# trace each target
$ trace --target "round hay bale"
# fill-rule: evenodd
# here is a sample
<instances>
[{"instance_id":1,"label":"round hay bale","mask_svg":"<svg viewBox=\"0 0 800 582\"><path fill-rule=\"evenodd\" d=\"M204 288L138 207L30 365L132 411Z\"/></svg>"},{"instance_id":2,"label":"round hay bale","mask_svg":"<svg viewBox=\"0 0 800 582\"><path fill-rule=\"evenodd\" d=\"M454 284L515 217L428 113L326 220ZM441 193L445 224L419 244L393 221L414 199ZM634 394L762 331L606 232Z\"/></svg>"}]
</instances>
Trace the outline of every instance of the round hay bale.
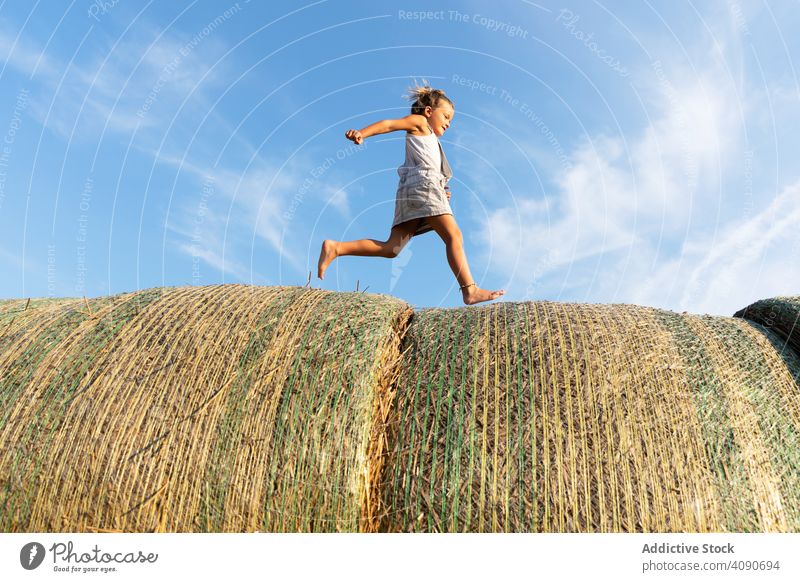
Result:
<instances>
[{"instance_id":1,"label":"round hay bale","mask_svg":"<svg viewBox=\"0 0 800 582\"><path fill-rule=\"evenodd\" d=\"M304 288L226 285L209 287L163 288L94 299L11 301L0 304L0 395L0 531L19 531L367 531L376 530L381 498L377 490L386 443L385 426L399 364L400 335L411 312L407 304L389 297L356 293L334 293Z\"/></svg>"},{"instance_id":2,"label":"round hay bale","mask_svg":"<svg viewBox=\"0 0 800 582\"><path fill-rule=\"evenodd\" d=\"M800 531L800 362L794 346L790 314L759 321L683 314L637 306L549 303L507 303L453 310L423 310L412 316L408 305L391 297L300 288L227 285L207 287L163 288L94 299L36 299L0 301L0 531L404 531L611 532Z\"/></svg>"},{"instance_id":3,"label":"round hay bale","mask_svg":"<svg viewBox=\"0 0 800 582\"><path fill-rule=\"evenodd\" d=\"M773 298L760 300L735 313L734 317L743 318L776 333L782 341L779 344L779 351L784 352L789 348L796 354L800 354L800 297L777 297Z\"/></svg>"},{"instance_id":4,"label":"round hay bale","mask_svg":"<svg viewBox=\"0 0 800 582\"><path fill-rule=\"evenodd\" d=\"M417 312L405 337L405 360L397 386L397 403L390 418L390 449L382 484L387 511L380 526L384 531L449 532L620 532L799 531L800 525L800 391L796 380L800 364L795 354L782 358L766 335L741 319L690 315L631 305L591 305L538 302L450 310L436 309Z\"/></svg>"}]
</instances>

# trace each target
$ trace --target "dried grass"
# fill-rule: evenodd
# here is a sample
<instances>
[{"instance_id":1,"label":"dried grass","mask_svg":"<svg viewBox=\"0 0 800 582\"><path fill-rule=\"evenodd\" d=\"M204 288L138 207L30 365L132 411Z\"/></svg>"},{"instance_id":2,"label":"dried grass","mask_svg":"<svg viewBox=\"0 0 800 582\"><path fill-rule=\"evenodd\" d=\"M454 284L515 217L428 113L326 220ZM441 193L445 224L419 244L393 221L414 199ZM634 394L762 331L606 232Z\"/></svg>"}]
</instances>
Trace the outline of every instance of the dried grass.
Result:
<instances>
[{"instance_id":1,"label":"dried grass","mask_svg":"<svg viewBox=\"0 0 800 582\"><path fill-rule=\"evenodd\" d=\"M758 301L735 313L734 317L742 318L776 333L781 338L779 351L783 353L790 349L796 353L800 353L800 297L789 297L783 296Z\"/></svg>"},{"instance_id":2,"label":"dried grass","mask_svg":"<svg viewBox=\"0 0 800 582\"><path fill-rule=\"evenodd\" d=\"M0 323L6 327L0 359L0 416L0 531L353 531L377 529L375 515L380 509L376 480L382 468L386 411L399 361L400 332L411 310L394 298L356 293L333 293L304 288L229 286L160 289L91 300L32 301L26 310L22 301L0 304Z\"/></svg>"},{"instance_id":3,"label":"dried grass","mask_svg":"<svg viewBox=\"0 0 800 582\"><path fill-rule=\"evenodd\" d=\"M397 389L398 399L391 419L392 449L382 489L391 510L384 517L381 528L386 531L509 532L641 532L800 531L800 389L796 380L800 362L780 357L767 335L738 319L690 315L628 305L585 305L542 302L521 304L507 303L457 310L418 311L406 336L408 351Z\"/></svg>"},{"instance_id":4,"label":"dried grass","mask_svg":"<svg viewBox=\"0 0 800 582\"><path fill-rule=\"evenodd\" d=\"M757 302L732 318L689 315L638 306L551 303L505 303L461 309L416 311L392 297L359 293L332 293L308 288L228 286L163 288L94 299L39 299L0 301L0 531L190 531L628 532L800 531L800 370L797 297Z\"/></svg>"}]
</instances>

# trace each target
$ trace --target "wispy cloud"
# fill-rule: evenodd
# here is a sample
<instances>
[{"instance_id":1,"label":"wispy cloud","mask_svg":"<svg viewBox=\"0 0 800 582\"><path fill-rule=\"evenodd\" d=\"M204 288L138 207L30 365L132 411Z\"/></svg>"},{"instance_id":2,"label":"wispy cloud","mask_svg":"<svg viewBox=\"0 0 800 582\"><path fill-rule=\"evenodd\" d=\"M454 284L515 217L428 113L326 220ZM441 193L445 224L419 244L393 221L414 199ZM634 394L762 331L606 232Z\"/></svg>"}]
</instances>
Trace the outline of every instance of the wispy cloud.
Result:
<instances>
[{"instance_id":1,"label":"wispy cloud","mask_svg":"<svg viewBox=\"0 0 800 582\"><path fill-rule=\"evenodd\" d=\"M334 209L338 211L343 218L347 219L351 219L351 212L348 193L343 187L329 184L324 184L319 187L318 195L319 199L328 202Z\"/></svg>"},{"instance_id":2,"label":"wispy cloud","mask_svg":"<svg viewBox=\"0 0 800 582\"><path fill-rule=\"evenodd\" d=\"M245 172L201 163L190 158L184 159L177 156L143 149L159 163L168 165L192 176L199 183L211 183L216 195L205 203L203 231L208 238L206 249L214 248L218 259L215 266L234 259L243 253L251 254L253 239L263 240L284 260L299 272L303 272L305 267L294 237L283 236L291 225L285 214L292 194L301 188L306 165L299 160L282 168L261 158ZM167 228L180 237L175 242L176 249L196 257L194 246L185 241L195 233L194 222L199 211L201 194L197 196L181 199L167 221ZM343 195L335 204L347 207L347 198ZM235 268L231 274L242 273Z\"/></svg>"},{"instance_id":3,"label":"wispy cloud","mask_svg":"<svg viewBox=\"0 0 800 582\"><path fill-rule=\"evenodd\" d=\"M716 55L695 69L670 60L649 62L634 70L633 84L648 119L644 127L628 134L591 133L567 150L568 165L559 165L549 146L543 136L515 138L518 146L545 170L545 192L540 196L514 195L514 203L490 209L487 217L473 216L481 226L479 240L500 275L510 278L511 298L533 299L544 294L594 301L636 301L659 306L710 310L729 309L710 295L690 292L685 272L715 273L720 281L737 275L748 281L747 271L715 270L705 264L699 241L724 227L719 212L725 171L742 163L744 118L753 101L725 67L724 56ZM516 111L498 107L492 118L507 118L506 127L514 127ZM484 168L464 169L472 182L486 181ZM727 245L721 246L719 263L728 264ZM496 145L484 143L484 147L498 151Z\"/></svg>"},{"instance_id":4,"label":"wispy cloud","mask_svg":"<svg viewBox=\"0 0 800 582\"><path fill-rule=\"evenodd\" d=\"M0 28L0 60L3 64L3 68L10 67L23 74L32 75L36 74L46 78L54 78L59 69L44 52L42 49L23 36L18 38L7 29Z\"/></svg>"},{"instance_id":5,"label":"wispy cloud","mask_svg":"<svg viewBox=\"0 0 800 582\"><path fill-rule=\"evenodd\" d=\"M179 237L173 242L175 249L193 259L193 279L196 285L217 277L203 277L200 267L194 261L202 261L214 268L219 270L223 275L229 275L241 282L248 282L262 277L235 259L234 252L224 252L223 240L219 238L221 231L220 222L224 222L225 216L208 208L200 212L195 208L185 208L178 216L186 217L173 220L169 225L168 229Z\"/></svg>"},{"instance_id":6,"label":"wispy cloud","mask_svg":"<svg viewBox=\"0 0 800 582\"><path fill-rule=\"evenodd\" d=\"M8 64L23 74L36 73L36 77L50 93L32 101L31 112L38 121L65 139L99 140L105 131L124 133L152 128L161 132L187 96L192 95L184 107L184 113L206 112L209 104L204 92L210 87L219 86L228 75L226 62L217 60L228 47L210 35L195 43L191 36L175 29L165 32L143 21L140 25L129 30L124 37L117 38L94 35L86 42L92 43L92 49L83 51L67 61L27 39L14 45L14 38L8 31L0 30L0 56L5 55Z\"/></svg>"},{"instance_id":7,"label":"wispy cloud","mask_svg":"<svg viewBox=\"0 0 800 582\"><path fill-rule=\"evenodd\" d=\"M750 217L744 216L721 227L721 232L697 237L683 244L681 258L666 262L646 281L637 290L637 300L647 303L659 300L660 289L676 280L684 281L678 308L729 315L757 299L779 295L794 295L800 287L800 271L796 267L800 262L800 231L797 227L800 222L800 182L789 186L777 195L766 208Z\"/></svg>"}]
</instances>

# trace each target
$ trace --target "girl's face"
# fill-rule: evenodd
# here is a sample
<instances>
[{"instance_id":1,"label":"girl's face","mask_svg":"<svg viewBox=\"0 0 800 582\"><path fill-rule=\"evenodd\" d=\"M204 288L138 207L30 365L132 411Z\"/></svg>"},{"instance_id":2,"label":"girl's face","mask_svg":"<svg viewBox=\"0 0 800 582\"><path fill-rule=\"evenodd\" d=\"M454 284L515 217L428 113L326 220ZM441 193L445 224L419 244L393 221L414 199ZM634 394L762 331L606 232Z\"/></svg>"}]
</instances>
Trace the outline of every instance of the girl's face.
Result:
<instances>
[{"instance_id":1,"label":"girl's face","mask_svg":"<svg viewBox=\"0 0 800 582\"><path fill-rule=\"evenodd\" d=\"M451 104L441 99L436 108L426 107L425 114L432 129L437 136L442 136L449 127L454 115L454 110Z\"/></svg>"}]
</instances>

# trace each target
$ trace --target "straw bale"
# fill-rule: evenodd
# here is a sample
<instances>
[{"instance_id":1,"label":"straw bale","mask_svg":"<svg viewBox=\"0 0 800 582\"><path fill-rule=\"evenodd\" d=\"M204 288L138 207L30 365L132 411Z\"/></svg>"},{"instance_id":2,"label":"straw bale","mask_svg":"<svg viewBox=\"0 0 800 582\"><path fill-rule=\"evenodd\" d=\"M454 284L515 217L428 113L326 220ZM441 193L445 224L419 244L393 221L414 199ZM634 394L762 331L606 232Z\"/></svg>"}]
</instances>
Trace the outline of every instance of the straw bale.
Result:
<instances>
[{"instance_id":1,"label":"straw bale","mask_svg":"<svg viewBox=\"0 0 800 582\"><path fill-rule=\"evenodd\" d=\"M433 309L416 312L406 336L406 359L398 381L397 404L390 418L391 449L382 485L388 511L380 526L385 531L510 532L639 532L800 531L800 458L797 361L780 357L767 335L737 319L690 315L631 305L588 305L539 302L501 304L452 310Z\"/></svg>"},{"instance_id":2,"label":"straw bale","mask_svg":"<svg viewBox=\"0 0 800 582\"><path fill-rule=\"evenodd\" d=\"M789 347L795 354L800 353L800 296L782 296L760 300L735 313L734 317L742 318L775 332L781 339L780 353L785 353Z\"/></svg>"},{"instance_id":3,"label":"straw bale","mask_svg":"<svg viewBox=\"0 0 800 582\"><path fill-rule=\"evenodd\" d=\"M205 287L160 288L93 299L29 299L0 301L0 531L341 532L653 532L800 531L800 359L796 328L800 299L783 297L757 302L730 318L693 315L631 305L594 305L547 302L501 303L458 309L413 309L395 298L363 293L334 293L311 288L221 285Z\"/></svg>"},{"instance_id":4,"label":"straw bale","mask_svg":"<svg viewBox=\"0 0 800 582\"><path fill-rule=\"evenodd\" d=\"M389 297L359 293L334 293L305 288L226 286L154 289L98 299L13 301L0 304L0 323L4 328L0 368L0 531L375 531L381 507L377 487L386 445L385 422L399 365L400 334L411 311L405 303Z\"/></svg>"}]
</instances>

